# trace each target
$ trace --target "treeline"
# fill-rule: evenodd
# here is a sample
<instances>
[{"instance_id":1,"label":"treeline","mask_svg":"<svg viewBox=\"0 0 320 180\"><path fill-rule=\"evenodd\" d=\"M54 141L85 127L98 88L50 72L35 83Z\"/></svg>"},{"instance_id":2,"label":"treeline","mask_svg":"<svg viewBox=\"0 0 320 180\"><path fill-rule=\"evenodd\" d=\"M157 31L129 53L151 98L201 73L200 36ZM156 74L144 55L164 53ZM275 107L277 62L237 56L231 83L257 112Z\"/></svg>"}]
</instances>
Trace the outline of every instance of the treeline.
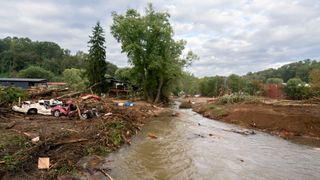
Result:
<instances>
[{"instance_id":1,"label":"treeline","mask_svg":"<svg viewBox=\"0 0 320 180\"><path fill-rule=\"evenodd\" d=\"M44 41L33 41L29 38L7 37L0 40L0 77L22 77L29 78L45 78L51 81L64 81L63 74L66 69L78 69L74 71L76 71L84 68L88 54L83 52L79 51L74 55L70 54L70 50L61 48L57 43ZM116 66L108 62L108 74L114 75L115 71L118 70Z\"/></svg>"},{"instance_id":2,"label":"treeline","mask_svg":"<svg viewBox=\"0 0 320 180\"><path fill-rule=\"evenodd\" d=\"M229 76L219 76L199 78L194 77L192 74L185 74L183 80L184 84L177 88L176 92L183 92L187 94L200 94L203 96L215 97L234 93L243 93L251 95L274 97L276 98L285 97L293 99L305 99L311 97L320 95L320 62L315 60L305 60L285 65L277 69L269 69L253 73L249 73L243 76L240 76L233 74Z\"/></svg>"}]
</instances>

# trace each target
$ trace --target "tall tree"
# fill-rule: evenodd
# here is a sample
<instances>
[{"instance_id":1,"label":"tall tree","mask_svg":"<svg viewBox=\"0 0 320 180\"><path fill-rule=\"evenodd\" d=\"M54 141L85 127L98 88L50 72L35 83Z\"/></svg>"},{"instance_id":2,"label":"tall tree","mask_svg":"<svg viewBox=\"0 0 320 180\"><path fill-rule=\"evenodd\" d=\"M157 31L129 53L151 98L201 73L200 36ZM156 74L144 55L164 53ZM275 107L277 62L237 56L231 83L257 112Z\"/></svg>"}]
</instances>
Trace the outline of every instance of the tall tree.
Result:
<instances>
[{"instance_id":1,"label":"tall tree","mask_svg":"<svg viewBox=\"0 0 320 180\"><path fill-rule=\"evenodd\" d=\"M86 70L86 74L88 78L89 82L89 86L92 87L92 90L97 93L101 93L106 92L107 88L107 85L105 77L107 70L105 43L104 31L99 22L98 21L96 25L93 29L92 36L88 36L90 37L89 44L90 49L89 50L89 55L87 61Z\"/></svg>"},{"instance_id":2,"label":"tall tree","mask_svg":"<svg viewBox=\"0 0 320 180\"><path fill-rule=\"evenodd\" d=\"M133 65L132 71L138 75L144 91L145 100L157 102L160 100L166 101L172 89L173 85L182 73L183 66L187 65L189 61L193 60L195 56L191 53L184 59L180 58L185 44L184 40L177 41L173 39L173 29L170 24L169 19L169 13L155 12L155 11L150 3L143 16L134 9L128 9L125 15L118 15L117 13L113 13L113 24L111 27L111 32L116 39L121 43L122 51L126 53L128 57L129 63Z\"/></svg>"}]
</instances>

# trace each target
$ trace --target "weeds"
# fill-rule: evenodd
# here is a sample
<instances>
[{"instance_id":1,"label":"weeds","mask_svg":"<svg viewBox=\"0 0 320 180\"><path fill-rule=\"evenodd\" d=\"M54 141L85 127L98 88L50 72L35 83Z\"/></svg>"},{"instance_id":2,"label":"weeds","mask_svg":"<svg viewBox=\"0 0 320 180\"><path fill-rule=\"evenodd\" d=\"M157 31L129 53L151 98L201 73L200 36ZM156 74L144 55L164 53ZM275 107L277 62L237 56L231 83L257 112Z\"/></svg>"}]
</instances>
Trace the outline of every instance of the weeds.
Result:
<instances>
[{"instance_id":1,"label":"weeds","mask_svg":"<svg viewBox=\"0 0 320 180\"><path fill-rule=\"evenodd\" d=\"M211 110L215 116L222 117L220 116L225 116L229 113L222 107L214 104L208 104L207 108Z\"/></svg>"}]
</instances>

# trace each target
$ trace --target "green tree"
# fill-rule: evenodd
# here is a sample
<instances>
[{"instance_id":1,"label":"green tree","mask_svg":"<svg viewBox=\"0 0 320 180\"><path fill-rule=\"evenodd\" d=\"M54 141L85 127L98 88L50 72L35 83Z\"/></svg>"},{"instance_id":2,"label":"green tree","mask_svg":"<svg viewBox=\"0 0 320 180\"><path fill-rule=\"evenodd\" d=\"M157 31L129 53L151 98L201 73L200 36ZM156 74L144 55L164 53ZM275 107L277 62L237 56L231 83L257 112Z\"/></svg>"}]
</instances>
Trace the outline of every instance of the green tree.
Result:
<instances>
[{"instance_id":1,"label":"green tree","mask_svg":"<svg viewBox=\"0 0 320 180\"><path fill-rule=\"evenodd\" d=\"M268 78L266 81L267 84L282 84L283 82L283 80L279 78Z\"/></svg>"},{"instance_id":2,"label":"green tree","mask_svg":"<svg viewBox=\"0 0 320 180\"><path fill-rule=\"evenodd\" d=\"M63 76L64 82L68 83L69 86L74 90L84 90L88 81L84 76L84 71L79 69L72 68L70 69L65 69L63 73Z\"/></svg>"},{"instance_id":3,"label":"green tree","mask_svg":"<svg viewBox=\"0 0 320 180\"><path fill-rule=\"evenodd\" d=\"M93 29L92 36L90 36L89 45L90 46L88 60L87 58L86 72L89 82L89 86L92 87L92 90L97 93L101 93L106 92L107 88L107 83L105 77L107 70L105 43L105 40L103 28L101 27L99 22L98 21L96 25Z\"/></svg>"},{"instance_id":4,"label":"green tree","mask_svg":"<svg viewBox=\"0 0 320 180\"><path fill-rule=\"evenodd\" d=\"M113 17L113 24L111 27L111 32L117 41L121 43L122 51L126 53L130 64L133 65L133 70L138 76L143 88L145 99L149 101L159 102L159 100L166 101L173 89L174 85L182 74L182 68L190 63L195 58L194 54L190 52L186 57L180 58L186 42L182 40L177 41L173 39L173 29L170 24L168 13L157 12L156 13L151 4L146 9L145 16L140 15L135 9L128 9L125 15L120 15L114 12L112 15Z\"/></svg>"},{"instance_id":5,"label":"green tree","mask_svg":"<svg viewBox=\"0 0 320 180\"><path fill-rule=\"evenodd\" d=\"M54 77L53 73L38 66L31 66L27 68L23 70L22 70L18 73L18 77L25 78L43 78L48 80L52 80Z\"/></svg>"},{"instance_id":6,"label":"green tree","mask_svg":"<svg viewBox=\"0 0 320 180\"><path fill-rule=\"evenodd\" d=\"M309 77L309 81L311 84L311 92L313 96L320 96L320 68L317 68L313 69L310 73Z\"/></svg>"},{"instance_id":7,"label":"green tree","mask_svg":"<svg viewBox=\"0 0 320 180\"><path fill-rule=\"evenodd\" d=\"M284 91L289 98L291 99L300 100L308 97L307 89L306 88L308 87L305 87L305 82L298 78L291 78L293 79L289 79L284 89Z\"/></svg>"}]
</instances>

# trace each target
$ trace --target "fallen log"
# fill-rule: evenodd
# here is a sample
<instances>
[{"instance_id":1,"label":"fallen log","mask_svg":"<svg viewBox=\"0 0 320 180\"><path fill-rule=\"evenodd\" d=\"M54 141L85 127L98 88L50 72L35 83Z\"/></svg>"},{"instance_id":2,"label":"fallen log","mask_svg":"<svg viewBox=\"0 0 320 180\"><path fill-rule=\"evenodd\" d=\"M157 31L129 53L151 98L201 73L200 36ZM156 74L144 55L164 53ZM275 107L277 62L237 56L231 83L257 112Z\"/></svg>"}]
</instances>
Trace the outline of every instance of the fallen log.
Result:
<instances>
[{"instance_id":1,"label":"fallen log","mask_svg":"<svg viewBox=\"0 0 320 180\"><path fill-rule=\"evenodd\" d=\"M79 142L88 141L88 139L76 139L74 140L64 141L62 142L54 143L53 146L57 146L67 144L75 143Z\"/></svg>"}]
</instances>

